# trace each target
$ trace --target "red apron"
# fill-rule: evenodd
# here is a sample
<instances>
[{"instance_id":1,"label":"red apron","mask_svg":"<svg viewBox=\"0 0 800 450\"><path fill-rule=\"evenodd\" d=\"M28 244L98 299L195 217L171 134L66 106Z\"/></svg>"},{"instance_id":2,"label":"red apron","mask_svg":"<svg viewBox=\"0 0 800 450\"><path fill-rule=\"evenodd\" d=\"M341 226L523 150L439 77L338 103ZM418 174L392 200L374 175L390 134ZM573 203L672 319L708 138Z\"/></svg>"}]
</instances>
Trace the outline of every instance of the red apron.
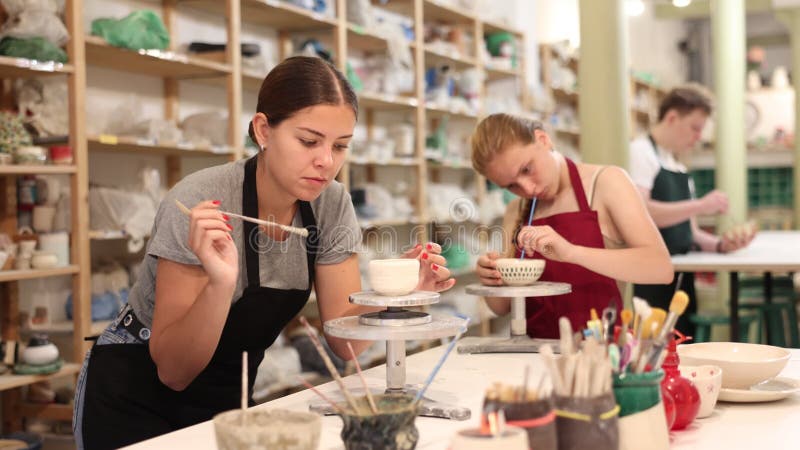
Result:
<instances>
[{"instance_id":1,"label":"red apron","mask_svg":"<svg viewBox=\"0 0 800 450\"><path fill-rule=\"evenodd\" d=\"M584 329L590 317L590 309L595 308L598 314L614 300L617 306L621 305L621 296L615 280L575 264L548 260L540 280L569 283L572 287L572 293L555 296L543 297L527 297L526 302L527 333L530 337L541 338L559 338L558 319L563 316L569 317L574 330ZM562 213L534 220L532 225L539 226L549 225L565 239L573 244L593 248L605 248L598 220L598 213L590 209L576 166L570 159L565 158L571 183L579 207L579 211ZM544 258L541 254L535 253L525 258ZM530 201L525 212L522 217L529 217ZM516 256L520 257L520 250L516 250Z\"/></svg>"}]
</instances>

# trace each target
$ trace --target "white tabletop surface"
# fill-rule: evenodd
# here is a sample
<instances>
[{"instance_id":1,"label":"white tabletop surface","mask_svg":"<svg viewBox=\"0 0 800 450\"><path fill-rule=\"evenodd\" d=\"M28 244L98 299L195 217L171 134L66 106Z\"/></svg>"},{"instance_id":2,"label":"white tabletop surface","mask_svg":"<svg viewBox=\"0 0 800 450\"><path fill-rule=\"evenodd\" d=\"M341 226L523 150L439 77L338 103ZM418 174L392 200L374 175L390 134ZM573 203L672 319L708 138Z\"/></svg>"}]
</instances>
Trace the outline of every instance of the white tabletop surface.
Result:
<instances>
[{"instance_id":1,"label":"white tabletop surface","mask_svg":"<svg viewBox=\"0 0 800 450\"><path fill-rule=\"evenodd\" d=\"M543 367L538 354L459 354L453 351L425 396L444 402L455 403L472 409L472 419L461 421L420 417L415 421L420 433L417 449L446 449L457 430L478 426L479 412L485 390L492 382L501 381L512 383L520 382L526 365L530 365L532 383L542 375ZM771 450L800 448L800 394L776 402L748 404L732 403L718 403L713 414L707 418L697 420L686 430L671 433L671 449L758 449ZM213 424L209 421L128 447L137 450L175 449L216 450ZM407 382L421 384L445 350L443 346L407 357ZM319 450L344 449L340 437L341 421L336 415L322 418L323 427ZM254 408L279 408L307 411L309 401L317 398L309 389L259 406ZM781 376L800 378L800 350L792 350L792 356ZM385 368L380 366L364 372L371 387L385 387ZM345 379L349 387L354 388L360 385L358 377L350 376ZM320 387L323 392L330 393L338 390L332 381ZM464 338L465 343L475 343L479 338Z\"/></svg>"},{"instance_id":2,"label":"white tabletop surface","mask_svg":"<svg viewBox=\"0 0 800 450\"><path fill-rule=\"evenodd\" d=\"M754 271L763 272L800 271L800 231L764 231L758 233L754 240L745 248L732 253L722 254L711 252L691 252L687 254L673 256L671 260L676 271Z\"/></svg>"}]
</instances>

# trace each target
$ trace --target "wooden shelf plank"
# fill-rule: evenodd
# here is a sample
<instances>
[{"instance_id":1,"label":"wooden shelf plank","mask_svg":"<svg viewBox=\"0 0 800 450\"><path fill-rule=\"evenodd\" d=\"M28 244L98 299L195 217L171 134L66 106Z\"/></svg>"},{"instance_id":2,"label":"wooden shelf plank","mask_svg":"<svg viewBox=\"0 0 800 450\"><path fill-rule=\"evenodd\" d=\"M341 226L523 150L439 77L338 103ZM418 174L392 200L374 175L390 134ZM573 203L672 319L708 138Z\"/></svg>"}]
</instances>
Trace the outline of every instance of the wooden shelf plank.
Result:
<instances>
[{"instance_id":1,"label":"wooden shelf plank","mask_svg":"<svg viewBox=\"0 0 800 450\"><path fill-rule=\"evenodd\" d=\"M0 56L0 77L5 78L9 77L18 78L36 77L45 75L66 74L74 72L73 65L50 61L41 61L23 58L19 58L4 56Z\"/></svg>"},{"instance_id":2,"label":"wooden shelf plank","mask_svg":"<svg viewBox=\"0 0 800 450\"><path fill-rule=\"evenodd\" d=\"M59 371L53 374L47 375L8 375L6 374L0 375L0 391L26 386L37 382L78 374L81 368L81 364L71 363L65 363Z\"/></svg>"},{"instance_id":3,"label":"wooden shelf plank","mask_svg":"<svg viewBox=\"0 0 800 450\"><path fill-rule=\"evenodd\" d=\"M428 165L429 168L442 168L458 170L473 170L471 162L467 161L446 161L430 160L429 158Z\"/></svg>"},{"instance_id":4,"label":"wooden shelf plank","mask_svg":"<svg viewBox=\"0 0 800 450\"><path fill-rule=\"evenodd\" d=\"M420 224L427 223L427 221L415 216L409 219L402 219L380 220L373 220L359 219L359 224L362 229L366 229L383 227L387 227L409 225L416 225Z\"/></svg>"},{"instance_id":5,"label":"wooden shelf plank","mask_svg":"<svg viewBox=\"0 0 800 450\"><path fill-rule=\"evenodd\" d=\"M23 329L22 332L37 333L62 334L70 334L74 332L74 322L66 320L64 321L54 322L47 324L31 324ZM107 320L105 321L96 321L91 323L90 331L92 335L102 333L112 321Z\"/></svg>"},{"instance_id":6,"label":"wooden shelf plank","mask_svg":"<svg viewBox=\"0 0 800 450\"><path fill-rule=\"evenodd\" d=\"M214 77L220 77L232 72L228 65L188 55L168 51L152 50L145 50L135 51L111 46L104 39L94 36L86 36L86 56L87 64L125 71L166 78L186 79Z\"/></svg>"},{"instance_id":7,"label":"wooden shelf plank","mask_svg":"<svg viewBox=\"0 0 800 450\"><path fill-rule=\"evenodd\" d=\"M252 91L258 92L260 89L262 83L267 74L266 73L262 75L255 72L247 70L242 72L242 89Z\"/></svg>"},{"instance_id":8,"label":"wooden shelf plank","mask_svg":"<svg viewBox=\"0 0 800 450\"><path fill-rule=\"evenodd\" d=\"M425 109L428 116L432 118L437 118L447 116L471 120L475 121L478 117L477 113L470 111L459 110L446 108L431 104L426 104Z\"/></svg>"},{"instance_id":9,"label":"wooden shelf plank","mask_svg":"<svg viewBox=\"0 0 800 450\"><path fill-rule=\"evenodd\" d=\"M474 24L476 18L472 13L441 1L433 0L425 0L423 3L423 14L426 21L449 23L450 24L465 24L469 25Z\"/></svg>"},{"instance_id":10,"label":"wooden shelf plank","mask_svg":"<svg viewBox=\"0 0 800 450\"><path fill-rule=\"evenodd\" d=\"M377 166L390 166L413 167L419 166L422 162L416 158L394 158L386 160L378 160L353 157L349 157L347 160L348 163L354 165Z\"/></svg>"},{"instance_id":11,"label":"wooden shelf plank","mask_svg":"<svg viewBox=\"0 0 800 450\"><path fill-rule=\"evenodd\" d=\"M347 47L363 51L385 51L388 45L387 40L381 36L368 30L361 26L350 23L347 26Z\"/></svg>"},{"instance_id":12,"label":"wooden shelf plank","mask_svg":"<svg viewBox=\"0 0 800 450\"><path fill-rule=\"evenodd\" d=\"M501 79L514 78L521 76L521 72L517 69L511 69L495 68L487 66L485 69L487 77L487 81L493 81Z\"/></svg>"},{"instance_id":13,"label":"wooden shelf plank","mask_svg":"<svg viewBox=\"0 0 800 450\"><path fill-rule=\"evenodd\" d=\"M498 23L498 22L482 20L483 25L484 33L507 32L513 34L517 37L522 37L523 33L522 31L512 27L508 25Z\"/></svg>"},{"instance_id":14,"label":"wooden shelf plank","mask_svg":"<svg viewBox=\"0 0 800 450\"><path fill-rule=\"evenodd\" d=\"M0 165L0 175L14 175L37 174L69 174L76 173L76 165Z\"/></svg>"},{"instance_id":15,"label":"wooden shelf plank","mask_svg":"<svg viewBox=\"0 0 800 450\"><path fill-rule=\"evenodd\" d=\"M304 8L276 0L241 0L241 16L243 22L261 25L279 30L292 31L308 31L332 28L337 24L335 19ZM226 9L226 2L218 0L179 0L179 4L183 4L224 16Z\"/></svg>"},{"instance_id":16,"label":"wooden shelf plank","mask_svg":"<svg viewBox=\"0 0 800 450\"><path fill-rule=\"evenodd\" d=\"M579 99L579 96L577 91L569 89L553 88L552 91L554 96L557 100L577 104Z\"/></svg>"},{"instance_id":17,"label":"wooden shelf plank","mask_svg":"<svg viewBox=\"0 0 800 450\"><path fill-rule=\"evenodd\" d=\"M80 269L77 265L69 265L71 266L49 269L14 270L0 271L0 282L6 282L49 277L72 275L78 273Z\"/></svg>"},{"instance_id":18,"label":"wooden shelf plank","mask_svg":"<svg viewBox=\"0 0 800 450\"><path fill-rule=\"evenodd\" d=\"M400 110L404 109L409 110L417 107L418 103L416 98L391 94L369 93L364 92L358 94L359 106L360 109Z\"/></svg>"},{"instance_id":19,"label":"wooden shelf plank","mask_svg":"<svg viewBox=\"0 0 800 450\"><path fill-rule=\"evenodd\" d=\"M113 136L100 136L98 137L90 137L88 141L90 151L101 152L116 152L148 154L167 156L214 156L227 157L234 153L228 147L218 149L202 148L187 146L160 144L152 144L131 138L125 138Z\"/></svg>"},{"instance_id":20,"label":"wooden shelf plank","mask_svg":"<svg viewBox=\"0 0 800 450\"><path fill-rule=\"evenodd\" d=\"M73 406L69 404L57 404L53 403L49 404L23 403L20 408L20 416L27 418L35 418L45 420L51 420L71 422L73 413Z\"/></svg>"},{"instance_id":21,"label":"wooden shelf plank","mask_svg":"<svg viewBox=\"0 0 800 450\"><path fill-rule=\"evenodd\" d=\"M433 65L449 65L455 70L461 70L476 67L476 60L472 57L453 54L449 54L435 50L426 45L425 50L425 54L426 66Z\"/></svg>"}]
</instances>

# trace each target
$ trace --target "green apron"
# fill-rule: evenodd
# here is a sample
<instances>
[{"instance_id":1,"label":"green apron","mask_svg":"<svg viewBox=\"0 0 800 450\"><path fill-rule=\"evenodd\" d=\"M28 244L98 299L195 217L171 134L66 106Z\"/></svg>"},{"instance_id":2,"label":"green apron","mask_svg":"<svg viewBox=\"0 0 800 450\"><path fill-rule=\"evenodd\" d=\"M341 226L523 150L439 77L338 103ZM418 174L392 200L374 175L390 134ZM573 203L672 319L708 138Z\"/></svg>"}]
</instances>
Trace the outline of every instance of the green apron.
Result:
<instances>
[{"instance_id":1,"label":"green apron","mask_svg":"<svg viewBox=\"0 0 800 450\"><path fill-rule=\"evenodd\" d=\"M651 188L651 199L663 202L672 202L688 200L692 198L689 175L690 174L666 170L662 165ZM691 222L688 220L678 224L658 229L671 255L688 253L691 249L693 241ZM676 289L676 284L679 278L677 272L671 283L664 285L634 285L634 295L648 301L651 306L661 308L668 311L670 303ZM688 318L697 311L693 272L685 272L682 277L681 287L689 296L690 301L686 311L680 316L675 328L689 336L694 335L694 328ZM653 148L658 159L657 146L652 135L648 135Z\"/></svg>"}]
</instances>

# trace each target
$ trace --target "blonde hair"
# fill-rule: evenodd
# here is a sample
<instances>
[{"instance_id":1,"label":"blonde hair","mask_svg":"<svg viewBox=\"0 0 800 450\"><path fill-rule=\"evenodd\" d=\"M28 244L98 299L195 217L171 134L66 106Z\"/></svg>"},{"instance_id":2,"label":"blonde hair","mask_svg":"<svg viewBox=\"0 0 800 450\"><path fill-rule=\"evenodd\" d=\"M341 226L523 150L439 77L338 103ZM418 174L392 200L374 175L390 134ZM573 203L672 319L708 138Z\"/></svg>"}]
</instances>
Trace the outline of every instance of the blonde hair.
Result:
<instances>
[{"instance_id":1,"label":"blonde hair","mask_svg":"<svg viewBox=\"0 0 800 450\"><path fill-rule=\"evenodd\" d=\"M473 168L484 176L487 166L494 157L505 150L508 146L516 144L526 145L535 142L535 130L544 130L543 124L538 121L503 113L497 113L484 118L478 125L471 138L471 156Z\"/></svg>"}]
</instances>

